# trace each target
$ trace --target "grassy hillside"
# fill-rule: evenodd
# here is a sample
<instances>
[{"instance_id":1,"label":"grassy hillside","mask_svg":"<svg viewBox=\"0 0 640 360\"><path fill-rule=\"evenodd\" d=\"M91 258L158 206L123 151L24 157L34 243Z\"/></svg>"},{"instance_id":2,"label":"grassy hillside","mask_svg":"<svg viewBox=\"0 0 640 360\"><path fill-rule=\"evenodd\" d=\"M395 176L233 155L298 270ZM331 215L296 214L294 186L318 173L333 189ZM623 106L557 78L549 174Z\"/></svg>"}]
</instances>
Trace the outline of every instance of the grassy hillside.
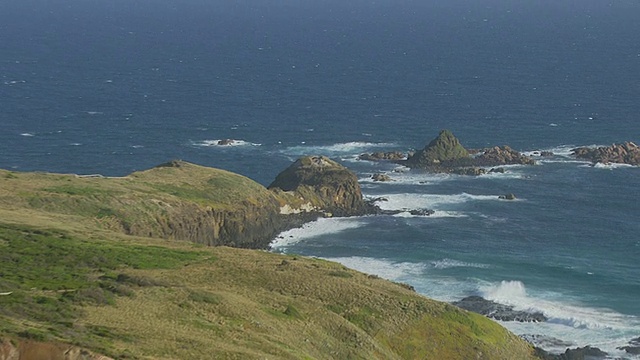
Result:
<instances>
[{"instance_id":1,"label":"grassy hillside","mask_svg":"<svg viewBox=\"0 0 640 360\"><path fill-rule=\"evenodd\" d=\"M0 337L70 343L116 358L173 359L521 359L533 358L531 347L495 323L483 317L420 296L407 287L354 271L337 264L317 259L280 255L257 250L204 246L187 242L128 235L112 225L109 218L124 213L133 217L158 216L154 203L163 202L177 206L184 203L212 207L231 207L237 202L271 201L273 194L248 179L217 170L189 165L154 169L122 178L80 178L70 175L0 172ZM226 189L218 195L211 189Z\"/></svg>"}]
</instances>

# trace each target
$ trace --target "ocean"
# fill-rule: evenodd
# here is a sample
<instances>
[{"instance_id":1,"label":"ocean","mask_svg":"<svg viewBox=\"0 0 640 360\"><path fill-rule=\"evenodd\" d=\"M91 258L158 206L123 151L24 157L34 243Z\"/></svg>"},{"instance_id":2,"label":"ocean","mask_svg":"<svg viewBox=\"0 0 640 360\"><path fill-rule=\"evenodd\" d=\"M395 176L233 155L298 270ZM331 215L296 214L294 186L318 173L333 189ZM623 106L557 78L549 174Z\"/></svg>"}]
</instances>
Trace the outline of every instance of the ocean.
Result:
<instances>
[{"instance_id":1,"label":"ocean","mask_svg":"<svg viewBox=\"0 0 640 360\"><path fill-rule=\"evenodd\" d=\"M540 346L553 351L588 345L599 347L614 357L639 359L618 349L640 335L640 191L640 171L637 167L592 165L570 157L571 148L640 140L640 41L640 2L628 0L539 1L495 0L310 1L130 0L27 0L0 2L0 168L22 171L41 171L119 176L177 159L237 172L267 185L298 156L316 154L329 156L357 173L366 197L382 197L381 208L407 211L391 216L322 219L285 233L273 242L273 251L327 258L355 269L414 286L419 293L438 300L455 301L471 294L521 309L543 312L550 320L543 323L502 323L517 334L535 336ZM392 164L356 160L361 152L420 149L443 129L450 129L468 149L505 144L522 152L553 151L554 157L538 159L536 166L508 166L505 173L471 177L408 171ZM377 184L369 176L386 171L394 181ZM435 209L432 216L411 216L409 209ZM500 200L499 195L515 193L517 200ZM232 146L217 145L222 139L235 139Z\"/></svg>"}]
</instances>

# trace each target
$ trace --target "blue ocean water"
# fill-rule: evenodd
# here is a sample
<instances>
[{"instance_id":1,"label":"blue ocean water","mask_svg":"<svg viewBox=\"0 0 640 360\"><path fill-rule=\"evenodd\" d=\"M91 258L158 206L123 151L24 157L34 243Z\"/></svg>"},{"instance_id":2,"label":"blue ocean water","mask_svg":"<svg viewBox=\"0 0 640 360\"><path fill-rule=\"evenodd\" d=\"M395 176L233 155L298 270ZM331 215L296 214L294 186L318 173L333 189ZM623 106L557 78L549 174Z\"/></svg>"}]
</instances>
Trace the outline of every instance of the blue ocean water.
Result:
<instances>
[{"instance_id":1,"label":"blue ocean water","mask_svg":"<svg viewBox=\"0 0 640 360\"><path fill-rule=\"evenodd\" d=\"M379 205L394 209L434 208L432 217L392 216L323 220L286 234L273 249L333 259L352 267L415 286L420 293L449 302L473 293L522 308L542 311L552 320L543 324L503 324L519 334L546 334L577 346L594 345L616 355L631 357L615 349L640 335L640 228L638 224L640 169L632 167L590 166L569 157L571 147L639 140L640 50L640 2L628 0L541 1L473 0L434 1L263 1L143 0L132 1L28 0L0 2L0 168L87 174L122 175L176 158L238 172L267 185L300 154L328 154L358 173L366 196L388 198ZM520 151L552 150L556 155L531 167L509 167L506 173L474 178L393 171L396 166L354 160L365 151L421 148L444 128L451 129L467 148L507 144ZM372 183L370 174L386 170L396 181L384 184ZM236 139L235 146L217 146L219 139ZM517 201L498 200L504 193L516 193Z\"/></svg>"}]
</instances>

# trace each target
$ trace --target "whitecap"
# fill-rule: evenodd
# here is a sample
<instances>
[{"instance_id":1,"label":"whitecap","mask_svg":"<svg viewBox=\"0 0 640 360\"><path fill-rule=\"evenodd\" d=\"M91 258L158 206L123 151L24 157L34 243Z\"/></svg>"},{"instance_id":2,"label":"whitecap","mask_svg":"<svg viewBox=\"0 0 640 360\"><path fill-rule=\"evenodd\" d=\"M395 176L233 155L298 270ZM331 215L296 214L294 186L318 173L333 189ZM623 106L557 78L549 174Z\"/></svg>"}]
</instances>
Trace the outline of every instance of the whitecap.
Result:
<instances>
[{"instance_id":1,"label":"whitecap","mask_svg":"<svg viewBox=\"0 0 640 360\"><path fill-rule=\"evenodd\" d=\"M33 133L28 133L24 132L26 133L22 133L19 135L26 137L32 137L36 135Z\"/></svg>"},{"instance_id":2,"label":"whitecap","mask_svg":"<svg viewBox=\"0 0 640 360\"><path fill-rule=\"evenodd\" d=\"M288 230L281 233L270 243L271 247L276 250L283 251L288 247L303 240L317 237L329 234L336 234L346 230L358 228L363 226L367 223L361 218L320 218L315 221L309 222L305 224L301 227Z\"/></svg>"},{"instance_id":3,"label":"whitecap","mask_svg":"<svg viewBox=\"0 0 640 360\"><path fill-rule=\"evenodd\" d=\"M409 218L461 218L470 216L462 212L452 211L434 210L434 213L430 215L414 215L410 213L411 208L407 210L393 215L394 217Z\"/></svg>"},{"instance_id":4,"label":"whitecap","mask_svg":"<svg viewBox=\"0 0 640 360\"><path fill-rule=\"evenodd\" d=\"M291 155L306 155L310 154L331 156L350 155L358 155L364 152L376 149L393 147L396 144L388 143L376 143L355 141L353 142L347 142L328 145L317 145L293 146L282 150L283 153Z\"/></svg>"},{"instance_id":5,"label":"whitecap","mask_svg":"<svg viewBox=\"0 0 640 360\"><path fill-rule=\"evenodd\" d=\"M405 193L401 194L396 194L378 195L376 196L387 200L383 201L379 201L376 203L381 209L386 210L424 209L431 209L438 210L437 208L442 205L459 204L474 201L501 201L498 195L474 195L466 193L440 195L442 194L426 194Z\"/></svg>"},{"instance_id":6,"label":"whitecap","mask_svg":"<svg viewBox=\"0 0 640 360\"><path fill-rule=\"evenodd\" d=\"M605 169L610 170L622 168L631 168L638 167L633 165L620 163L609 163L605 164L601 163L597 163L590 166L599 169Z\"/></svg>"},{"instance_id":7,"label":"whitecap","mask_svg":"<svg viewBox=\"0 0 640 360\"><path fill-rule=\"evenodd\" d=\"M621 314L612 310L604 308L592 308L569 302L559 294L550 294L534 296L530 296L523 282L511 280L480 286L480 293L485 299L512 306L517 310L537 312L541 312L548 317L549 323L562 325L578 329L627 329L632 323L639 324L639 319L633 316Z\"/></svg>"},{"instance_id":8,"label":"whitecap","mask_svg":"<svg viewBox=\"0 0 640 360\"><path fill-rule=\"evenodd\" d=\"M204 140L196 142L192 142L192 145L196 146L209 147L225 148L232 147L251 147L260 146L263 144L256 143L252 143L244 140L238 139L216 139L212 140Z\"/></svg>"},{"instance_id":9,"label":"whitecap","mask_svg":"<svg viewBox=\"0 0 640 360\"><path fill-rule=\"evenodd\" d=\"M547 292L530 294L528 290L522 282L513 280L496 283L490 283L480 286L479 291L481 296L488 300L511 306L516 310L532 312L542 312L548 319L548 321L540 323L499 322L516 334L544 334L550 337L572 342L572 347L595 346L607 352L611 355L618 353L622 354L617 348L627 345L630 339L637 336L637 330L640 326L640 319L636 316L627 315L605 308L588 307L561 294ZM566 346L555 348L544 348L549 351L564 352Z\"/></svg>"},{"instance_id":10,"label":"whitecap","mask_svg":"<svg viewBox=\"0 0 640 360\"><path fill-rule=\"evenodd\" d=\"M427 185L455 178L451 175L445 174L423 173L407 171L405 167L399 167L390 172L384 173L391 178L391 181L383 182L384 184L395 185ZM381 183L378 181L374 181L371 177L370 173L366 178L360 178L359 183Z\"/></svg>"},{"instance_id":11,"label":"whitecap","mask_svg":"<svg viewBox=\"0 0 640 360\"><path fill-rule=\"evenodd\" d=\"M432 261L431 264L435 269L444 269L460 267L479 268L485 269L492 267L488 264L474 263L467 262L446 258L434 261Z\"/></svg>"},{"instance_id":12,"label":"whitecap","mask_svg":"<svg viewBox=\"0 0 640 360\"><path fill-rule=\"evenodd\" d=\"M89 115L99 115L103 114L103 112L97 111L87 111L85 112Z\"/></svg>"},{"instance_id":13,"label":"whitecap","mask_svg":"<svg viewBox=\"0 0 640 360\"><path fill-rule=\"evenodd\" d=\"M80 146L83 144L81 143L71 143L68 145L73 146Z\"/></svg>"},{"instance_id":14,"label":"whitecap","mask_svg":"<svg viewBox=\"0 0 640 360\"><path fill-rule=\"evenodd\" d=\"M408 278L413 278L422 276L426 269L426 264L409 262L397 262L386 259L352 256L354 257L343 257L323 258L327 260L337 262L350 268L365 273L375 275L388 280L397 281L403 281Z\"/></svg>"}]
</instances>

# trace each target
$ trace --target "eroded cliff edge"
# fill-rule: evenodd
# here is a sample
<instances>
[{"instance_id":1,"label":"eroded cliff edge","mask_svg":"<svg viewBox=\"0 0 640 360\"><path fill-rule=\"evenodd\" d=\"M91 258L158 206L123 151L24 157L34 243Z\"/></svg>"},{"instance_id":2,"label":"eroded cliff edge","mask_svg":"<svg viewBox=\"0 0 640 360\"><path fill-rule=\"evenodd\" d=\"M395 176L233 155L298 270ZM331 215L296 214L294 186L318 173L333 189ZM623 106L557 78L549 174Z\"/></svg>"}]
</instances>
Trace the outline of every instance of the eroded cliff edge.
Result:
<instances>
[{"instance_id":1,"label":"eroded cliff edge","mask_svg":"<svg viewBox=\"0 0 640 360\"><path fill-rule=\"evenodd\" d=\"M345 216L362 215L374 210L363 199L356 176L343 166L325 157L310 156L301 158L280 174L268 189L246 177L222 170L200 166L182 161L172 161L145 171L136 172L122 178L88 177L72 175L5 172L5 190L1 194L3 202L16 208L37 210L55 217L73 217L87 223L97 223L104 229L118 231L129 235L187 241L213 246L223 245L246 248L266 248L277 233L321 216Z\"/></svg>"}]
</instances>

